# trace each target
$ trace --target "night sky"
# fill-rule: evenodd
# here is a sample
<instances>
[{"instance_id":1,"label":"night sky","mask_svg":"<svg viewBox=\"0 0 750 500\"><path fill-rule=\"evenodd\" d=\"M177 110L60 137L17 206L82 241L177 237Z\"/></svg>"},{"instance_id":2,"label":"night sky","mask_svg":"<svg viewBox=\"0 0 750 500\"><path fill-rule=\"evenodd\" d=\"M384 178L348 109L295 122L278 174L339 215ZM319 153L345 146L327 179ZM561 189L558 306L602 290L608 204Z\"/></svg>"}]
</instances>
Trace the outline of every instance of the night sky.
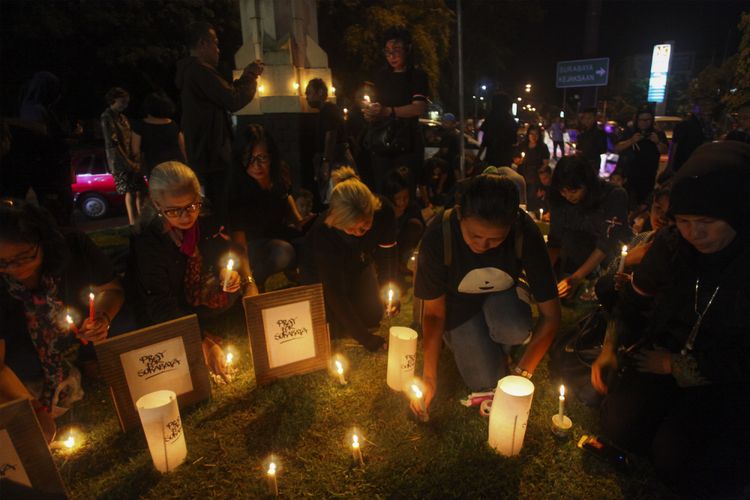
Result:
<instances>
[{"instance_id":1,"label":"night sky","mask_svg":"<svg viewBox=\"0 0 750 500\"><path fill-rule=\"evenodd\" d=\"M741 12L750 10L750 2L735 0L692 1L688 0L658 0L624 1L602 0L598 57L611 57L611 66L624 56L650 53L654 44L666 41L674 41L674 51L695 51L700 58L720 64L725 54L729 56L736 52L739 42L738 24ZM515 48L516 58L509 64L510 80L522 86L527 80L534 84L536 97L558 101L558 92L555 88L556 61L582 58L585 24L586 0L572 1L541 1L545 14L542 33L529 33L524 47Z\"/></svg>"}]
</instances>

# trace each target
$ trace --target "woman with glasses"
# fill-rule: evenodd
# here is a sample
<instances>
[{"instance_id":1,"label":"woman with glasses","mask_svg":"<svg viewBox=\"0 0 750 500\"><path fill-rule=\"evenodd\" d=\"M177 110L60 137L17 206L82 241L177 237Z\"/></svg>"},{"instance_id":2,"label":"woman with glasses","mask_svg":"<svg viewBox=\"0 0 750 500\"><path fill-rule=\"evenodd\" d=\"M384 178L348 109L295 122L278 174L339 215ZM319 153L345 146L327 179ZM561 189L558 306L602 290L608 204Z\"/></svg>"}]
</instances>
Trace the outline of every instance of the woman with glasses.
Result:
<instances>
[{"instance_id":1,"label":"woman with glasses","mask_svg":"<svg viewBox=\"0 0 750 500\"><path fill-rule=\"evenodd\" d=\"M377 351L384 343L384 339L370 332L377 329L384 312L391 316L398 308L398 295L391 302L386 297L388 284L394 283L397 268L396 219L393 207L389 201L373 194L350 167L342 167L332 173L334 185L331 195L329 209L320 215L306 236L302 266L303 283L323 283L327 315L333 337L351 336L370 351ZM386 301L390 302L391 310L385 310L384 305Z\"/></svg>"},{"instance_id":2,"label":"woman with glasses","mask_svg":"<svg viewBox=\"0 0 750 500\"><path fill-rule=\"evenodd\" d=\"M51 440L55 433L54 419L62 414L83 395L80 384L80 374L68 358L83 344L95 343L107 337L110 323L120 310L124 295L109 260L84 233L67 229L59 229L48 212L29 203L0 200L0 403L22 398L30 399L47 438ZM90 294L94 296L94 316L90 317Z\"/></svg>"},{"instance_id":3,"label":"woman with glasses","mask_svg":"<svg viewBox=\"0 0 750 500\"><path fill-rule=\"evenodd\" d=\"M228 228L233 242L245 249L253 268L252 272L260 290L264 290L264 282L270 275L282 271L288 271L292 279L296 279L296 251L292 242L302 236L301 230L304 222L291 195L288 175L284 175L278 149L271 135L262 126L253 124L246 127L239 138L237 155L238 159L227 178Z\"/></svg>"},{"instance_id":4,"label":"woman with glasses","mask_svg":"<svg viewBox=\"0 0 750 500\"><path fill-rule=\"evenodd\" d=\"M204 353L209 369L226 380L224 358L219 339L207 332L215 325L215 319L230 308L243 285L239 273L226 267L230 258L234 260L236 269L242 269L243 254L233 248L222 226L209 216L201 217L202 198L198 179L190 167L178 162L167 162L159 165L152 171L149 183L150 205L145 207L136 233L131 241L131 250L126 274L129 296L138 322L144 325L159 323L194 313L198 315L202 331ZM247 293L252 293L254 287L251 279L245 278L244 283Z\"/></svg>"},{"instance_id":5,"label":"woman with glasses","mask_svg":"<svg viewBox=\"0 0 750 500\"><path fill-rule=\"evenodd\" d=\"M397 166L405 165L409 167L412 179L416 179L421 172L424 155L424 142L418 119L427 110L428 90L428 80L425 73L413 65L412 40L409 32L401 28L389 28L383 37L384 41L383 53L388 65L374 76L374 95L370 97L372 102L365 102L363 111L366 119L370 124L370 137L374 138L379 134L371 133L383 127L390 121L395 132L395 143L401 145L393 150L383 150L381 142L374 139L370 140L369 146L372 156L372 166L375 191L381 192L386 173Z\"/></svg>"}]
</instances>

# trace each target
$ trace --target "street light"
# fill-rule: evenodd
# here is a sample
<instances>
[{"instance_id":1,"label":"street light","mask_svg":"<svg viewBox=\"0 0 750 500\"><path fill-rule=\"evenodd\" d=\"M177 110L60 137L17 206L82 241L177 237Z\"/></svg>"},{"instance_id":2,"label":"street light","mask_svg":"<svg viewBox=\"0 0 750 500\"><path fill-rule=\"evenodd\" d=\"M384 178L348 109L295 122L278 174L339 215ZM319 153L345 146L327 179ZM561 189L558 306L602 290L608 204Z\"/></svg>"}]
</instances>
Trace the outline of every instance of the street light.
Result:
<instances>
[{"instance_id":1,"label":"street light","mask_svg":"<svg viewBox=\"0 0 750 500\"><path fill-rule=\"evenodd\" d=\"M520 102L522 101L522 98L521 97L517 97L517 101Z\"/></svg>"},{"instance_id":2,"label":"street light","mask_svg":"<svg viewBox=\"0 0 750 500\"><path fill-rule=\"evenodd\" d=\"M487 88L486 85L481 85L481 89L484 91L486 91Z\"/></svg>"}]
</instances>

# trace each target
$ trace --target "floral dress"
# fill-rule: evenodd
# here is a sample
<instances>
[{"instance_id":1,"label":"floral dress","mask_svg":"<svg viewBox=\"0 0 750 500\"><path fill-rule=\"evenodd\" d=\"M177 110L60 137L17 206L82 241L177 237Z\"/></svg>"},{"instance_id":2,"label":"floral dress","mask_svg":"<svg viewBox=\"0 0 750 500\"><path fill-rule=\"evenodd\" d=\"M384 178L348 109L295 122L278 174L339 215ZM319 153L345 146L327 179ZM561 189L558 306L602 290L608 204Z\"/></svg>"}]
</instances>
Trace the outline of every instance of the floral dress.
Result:
<instances>
[{"instance_id":1,"label":"floral dress","mask_svg":"<svg viewBox=\"0 0 750 500\"><path fill-rule=\"evenodd\" d=\"M131 142L132 132L127 116L108 108L101 114L101 122L109 171L114 176L116 189L119 194L144 191L146 187L143 175L140 170L137 160L133 158L131 151Z\"/></svg>"}]
</instances>

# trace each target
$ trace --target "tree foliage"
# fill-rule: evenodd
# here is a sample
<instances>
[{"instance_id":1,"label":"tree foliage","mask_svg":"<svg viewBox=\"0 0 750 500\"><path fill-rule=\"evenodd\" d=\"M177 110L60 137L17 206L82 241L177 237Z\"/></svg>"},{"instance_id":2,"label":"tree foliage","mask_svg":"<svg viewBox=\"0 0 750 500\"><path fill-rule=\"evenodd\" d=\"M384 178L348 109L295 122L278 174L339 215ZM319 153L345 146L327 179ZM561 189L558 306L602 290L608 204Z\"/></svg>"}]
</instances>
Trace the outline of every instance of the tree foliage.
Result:
<instances>
[{"instance_id":1,"label":"tree foliage","mask_svg":"<svg viewBox=\"0 0 750 500\"><path fill-rule=\"evenodd\" d=\"M351 63L355 61L365 75L371 75L376 69L384 64L382 53L382 35L389 27L403 27L410 31L413 41L413 54L419 66L428 75L432 94L436 95L438 83L440 79L441 62L448 57L451 43L451 31L454 25L454 14L442 0L388 0L384 2L348 2L349 8L353 10L351 18L353 22L344 29L342 38L347 57Z\"/></svg>"},{"instance_id":2,"label":"tree foliage","mask_svg":"<svg viewBox=\"0 0 750 500\"><path fill-rule=\"evenodd\" d=\"M738 26L741 36L731 81L732 85L729 92L723 96L722 102L727 105L729 110L734 110L745 103L750 102L750 12L745 12L741 16Z\"/></svg>"}]
</instances>

